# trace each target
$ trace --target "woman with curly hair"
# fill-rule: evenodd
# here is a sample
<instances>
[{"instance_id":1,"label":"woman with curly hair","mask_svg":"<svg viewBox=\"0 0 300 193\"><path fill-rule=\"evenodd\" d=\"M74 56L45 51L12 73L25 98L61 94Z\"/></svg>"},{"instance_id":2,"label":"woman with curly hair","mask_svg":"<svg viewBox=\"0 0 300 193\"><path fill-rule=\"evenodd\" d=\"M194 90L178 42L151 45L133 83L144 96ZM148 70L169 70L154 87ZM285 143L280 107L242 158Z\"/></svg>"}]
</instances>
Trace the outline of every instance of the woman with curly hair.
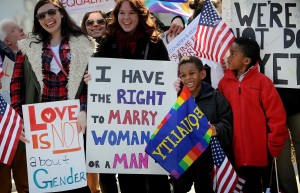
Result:
<instances>
[{"instance_id":1,"label":"woman with curly hair","mask_svg":"<svg viewBox=\"0 0 300 193\"><path fill-rule=\"evenodd\" d=\"M168 61L169 59L168 53L163 42L160 38L160 33L156 28L156 26L152 19L149 11L142 0L119 0L111 14L111 18L108 22L108 34L101 44L94 57L120 58L129 59L160 60ZM170 186L167 175L153 175L131 174L118 174L118 178L120 187L122 193L130 193L134 192L145 193L170 193ZM116 180L114 174L100 174L100 183L102 192L107 193L116 193L116 187L115 189Z\"/></svg>"}]
</instances>

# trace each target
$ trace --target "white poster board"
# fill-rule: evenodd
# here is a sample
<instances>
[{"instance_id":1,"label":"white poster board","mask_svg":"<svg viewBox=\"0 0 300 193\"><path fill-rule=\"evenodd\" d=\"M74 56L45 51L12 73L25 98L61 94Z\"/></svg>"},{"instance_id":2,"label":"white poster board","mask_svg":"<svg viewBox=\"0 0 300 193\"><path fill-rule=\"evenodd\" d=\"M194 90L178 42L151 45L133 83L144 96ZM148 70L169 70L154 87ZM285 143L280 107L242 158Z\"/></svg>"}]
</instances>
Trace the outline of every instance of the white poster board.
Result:
<instances>
[{"instance_id":1,"label":"white poster board","mask_svg":"<svg viewBox=\"0 0 300 193\"><path fill-rule=\"evenodd\" d=\"M274 83L276 87L295 88L300 88L300 29L300 0L274 0L270 1L252 0L227 0L223 2L223 10L222 14L223 18L229 27L231 27L236 37L244 36L253 38L257 41L261 48L261 56L263 63L260 67L260 71L269 77Z\"/></svg>"},{"instance_id":2,"label":"white poster board","mask_svg":"<svg viewBox=\"0 0 300 193\"><path fill-rule=\"evenodd\" d=\"M80 109L79 100L68 100L66 101L43 103L22 106L23 112L24 124L26 136L29 139L30 143L26 143L26 150L29 186L29 192L39 193L40 192L55 192L79 188L87 185L86 176L85 158L83 144L83 135L77 131L77 117Z\"/></svg>"},{"instance_id":3,"label":"white poster board","mask_svg":"<svg viewBox=\"0 0 300 193\"><path fill-rule=\"evenodd\" d=\"M196 55L195 44L196 39L195 35L198 27L198 23L200 18L200 15L198 15L185 29L170 42L166 45L167 50L169 54L170 59L176 62L177 63L179 62L179 58L183 56L192 56ZM206 64L211 67L211 75L212 87L217 88L219 82L223 76L224 72L221 64L216 62L211 61L203 58L201 58L204 64Z\"/></svg>"},{"instance_id":4,"label":"white poster board","mask_svg":"<svg viewBox=\"0 0 300 193\"><path fill-rule=\"evenodd\" d=\"M166 171L149 156L145 152L145 148L152 134L176 101L177 95L173 87L173 83L177 76L177 64L173 62L169 61L132 60L120 59L98 58L91 58L89 64L89 69L92 79L88 84L88 109L87 116L88 122L86 137L87 135L87 171L94 173L120 173L143 174L166 174Z\"/></svg>"},{"instance_id":5,"label":"white poster board","mask_svg":"<svg viewBox=\"0 0 300 193\"><path fill-rule=\"evenodd\" d=\"M109 12L110 11L114 8L115 4L115 0L60 0L62 4L68 13L72 14L75 13L83 13L100 10L105 12Z\"/></svg>"}]
</instances>

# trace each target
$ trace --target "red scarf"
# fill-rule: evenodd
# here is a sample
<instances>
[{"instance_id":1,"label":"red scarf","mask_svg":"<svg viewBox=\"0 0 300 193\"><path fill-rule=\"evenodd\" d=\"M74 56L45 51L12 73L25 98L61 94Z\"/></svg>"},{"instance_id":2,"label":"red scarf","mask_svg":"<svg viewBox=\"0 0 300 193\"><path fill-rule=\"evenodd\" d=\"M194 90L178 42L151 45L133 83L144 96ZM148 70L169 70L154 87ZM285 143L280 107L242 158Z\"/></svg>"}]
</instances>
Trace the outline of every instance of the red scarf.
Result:
<instances>
[{"instance_id":1,"label":"red scarf","mask_svg":"<svg viewBox=\"0 0 300 193\"><path fill-rule=\"evenodd\" d=\"M116 31L117 42L119 49L119 53L122 54L126 53L130 53L133 55L135 55L137 50L136 51L137 47L138 41L144 37L144 34L142 33L137 29L135 30L133 34L129 34L125 32L124 31L119 29L119 30Z\"/></svg>"}]
</instances>

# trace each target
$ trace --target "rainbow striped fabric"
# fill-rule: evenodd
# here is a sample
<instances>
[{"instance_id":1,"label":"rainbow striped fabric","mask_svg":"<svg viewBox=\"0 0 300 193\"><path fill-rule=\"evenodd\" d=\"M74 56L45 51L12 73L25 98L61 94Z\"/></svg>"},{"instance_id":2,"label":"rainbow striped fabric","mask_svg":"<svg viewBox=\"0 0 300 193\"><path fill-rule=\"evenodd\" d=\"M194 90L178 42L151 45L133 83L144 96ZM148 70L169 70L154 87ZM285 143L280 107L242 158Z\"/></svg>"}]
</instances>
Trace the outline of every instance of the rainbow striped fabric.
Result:
<instances>
[{"instance_id":1,"label":"rainbow striped fabric","mask_svg":"<svg viewBox=\"0 0 300 193\"><path fill-rule=\"evenodd\" d=\"M152 135L145 150L150 156L175 178L178 179L189 167L204 151L209 145L212 132L207 119L196 104L188 88L186 86L183 90L173 106L169 112L158 126L154 133Z\"/></svg>"},{"instance_id":2,"label":"rainbow striped fabric","mask_svg":"<svg viewBox=\"0 0 300 193\"><path fill-rule=\"evenodd\" d=\"M145 4L151 12L155 12L170 13L182 16L187 19L192 15L192 11L191 11L187 2L183 0L179 0L175 2L174 1L176 0L145 0Z\"/></svg>"}]
</instances>

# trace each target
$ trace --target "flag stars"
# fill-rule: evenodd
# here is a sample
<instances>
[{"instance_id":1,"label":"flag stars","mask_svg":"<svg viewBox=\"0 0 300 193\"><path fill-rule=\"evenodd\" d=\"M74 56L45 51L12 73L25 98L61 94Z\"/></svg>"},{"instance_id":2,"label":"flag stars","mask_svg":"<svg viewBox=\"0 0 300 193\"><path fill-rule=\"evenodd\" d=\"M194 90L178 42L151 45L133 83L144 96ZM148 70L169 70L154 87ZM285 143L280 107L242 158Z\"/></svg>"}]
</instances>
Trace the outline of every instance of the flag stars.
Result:
<instances>
[{"instance_id":1,"label":"flag stars","mask_svg":"<svg viewBox=\"0 0 300 193\"><path fill-rule=\"evenodd\" d=\"M5 112L7 105L2 96L0 94L0 115L2 115L3 116Z\"/></svg>"},{"instance_id":2,"label":"flag stars","mask_svg":"<svg viewBox=\"0 0 300 193\"><path fill-rule=\"evenodd\" d=\"M215 165L219 166L220 167L223 162L225 158L225 154L216 138L212 138L211 143L212 154L213 156Z\"/></svg>"}]
</instances>

